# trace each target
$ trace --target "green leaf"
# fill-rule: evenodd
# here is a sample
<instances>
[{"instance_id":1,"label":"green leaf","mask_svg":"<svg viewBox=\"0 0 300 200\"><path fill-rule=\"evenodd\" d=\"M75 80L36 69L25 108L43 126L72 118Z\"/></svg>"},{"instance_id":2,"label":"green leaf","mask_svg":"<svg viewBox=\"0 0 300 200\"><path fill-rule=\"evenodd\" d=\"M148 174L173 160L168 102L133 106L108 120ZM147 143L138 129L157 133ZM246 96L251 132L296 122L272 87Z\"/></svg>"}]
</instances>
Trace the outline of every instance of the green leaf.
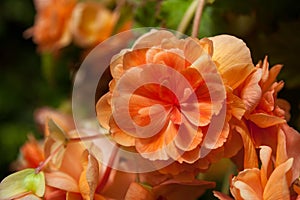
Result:
<instances>
[{"instance_id":1,"label":"green leaf","mask_svg":"<svg viewBox=\"0 0 300 200\"><path fill-rule=\"evenodd\" d=\"M29 168L30 169L25 169L12 174L8 176L4 179L2 181L0 184L0 199L11 199L28 192L31 192L36 195L40 197L44 196L45 188L45 180L44 173L42 172L36 173L35 169Z\"/></svg>"},{"instance_id":2,"label":"green leaf","mask_svg":"<svg viewBox=\"0 0 300 200\"><path fill-rule=\"evenodd\" d=\"M144 27L155 27L160 26L160 20L161 22L159 15L160 10L159 7L160 4L156 1L150 0L147 0L143 1L139 1L139 3L136 3L136 9L134 13L134 19L136 23L137 26Z\"/></svg>"}]
</instances>

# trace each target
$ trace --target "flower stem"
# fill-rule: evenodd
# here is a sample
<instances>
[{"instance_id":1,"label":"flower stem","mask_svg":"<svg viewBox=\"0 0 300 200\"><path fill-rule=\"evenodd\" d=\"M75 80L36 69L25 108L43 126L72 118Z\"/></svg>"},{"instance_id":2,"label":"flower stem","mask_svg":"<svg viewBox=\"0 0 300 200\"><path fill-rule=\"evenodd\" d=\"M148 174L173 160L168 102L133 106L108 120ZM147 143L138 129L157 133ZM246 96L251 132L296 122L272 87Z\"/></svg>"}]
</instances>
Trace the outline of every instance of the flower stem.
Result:
<instances>
[{"instance_id":1,"label":"flower stem","mask_svg":"<svg viewBox=\"0 0 300 200\"><path fill-rule=\"evenodd\" d=\"M183 17L177 29L178 32L183 33L184 33L194 14L197 7L197 0L194 0L188 8Z\"/></svg>"},{"instance_id":2,"label":"flower stem","mask_svg":"<svg viewBox=\"0 0 300 200\"><path fill-rule=\"evenodd\" d=\"M202 13L205 3L205 0L198 0L196 13L195 14L194 20L193 22L192 37L197 37L198 35L200 24Z\"/></svg>"},{"instance_id":3,"label":"flower stem","mask_svg":"<svg viewBox=\"0 0 300 200\"><path fill-rule=\"evenodd\" d=\"M59 152L61 148L64 148L64 146L62 145L59 146L52 152L53 153L49 155L46 159L47 160L45 160L36 168L35 169L35 173L37 174L42 171L45 167L55 155Z\"/></svg>"},{"instance_id":4,"label":"flower stem","mask_svg":"<svg viewBox=\"0 0 300 200\"><path fill-rule=\"evenodd\" d=\"M114 163L116 156L118 152L118 146L116 146L118 145L114 146L114 148L108 163L106 169L102 178L96 190L98 192L96 193L101 193L102 189L103 190L109 179L109 177L111 173L112 167Z\"/></svg>"},{"instance_id":5,"label":"flower stem","mask_svg":"<svg viewBox=\"0 0 300 200\"><path fill-rule=\"evenodd\" d=\"M74 143L83 141L87 141L95 139L99 139L100 138L105 137L105 135L97 134L98 135L93 135L89 136L81 137L68 138L68 142L72 142Z\"/></svg>"}]
</instances>

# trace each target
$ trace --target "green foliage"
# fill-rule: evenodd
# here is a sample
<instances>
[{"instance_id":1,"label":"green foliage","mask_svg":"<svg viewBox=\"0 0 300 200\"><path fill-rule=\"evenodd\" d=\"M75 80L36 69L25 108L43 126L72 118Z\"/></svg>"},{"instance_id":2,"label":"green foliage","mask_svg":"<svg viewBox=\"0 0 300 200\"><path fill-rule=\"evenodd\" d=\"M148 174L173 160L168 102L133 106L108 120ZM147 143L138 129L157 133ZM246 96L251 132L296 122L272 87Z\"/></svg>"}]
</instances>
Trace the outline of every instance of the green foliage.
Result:
<instances>
[{"instance_id":1,"label":"green foliage","mask_svg":"<svg viewBox=\"0 0 300 200\"><path fill-rule=\"evenodd\" d=\"M182 19L182 18L190 5L193 1L194 0L166 0L161 3L161 7L160 14L162 21L163 19L162 24L167 28L176 30Z\"/></svg>"},{"instance_id":2,"label":"green foliage","mask_svg":"<svg viewBox=\"0 0 300 200\"><path fill-rule=\"evenodd\" d=\"M143 1L134 1L135 10L134 15L134 19L137 27L156 27L160 25L160 18L159 14L160 10L160 2L158 2L154 0L147 0Z\"/></svg>"}]
</instances>

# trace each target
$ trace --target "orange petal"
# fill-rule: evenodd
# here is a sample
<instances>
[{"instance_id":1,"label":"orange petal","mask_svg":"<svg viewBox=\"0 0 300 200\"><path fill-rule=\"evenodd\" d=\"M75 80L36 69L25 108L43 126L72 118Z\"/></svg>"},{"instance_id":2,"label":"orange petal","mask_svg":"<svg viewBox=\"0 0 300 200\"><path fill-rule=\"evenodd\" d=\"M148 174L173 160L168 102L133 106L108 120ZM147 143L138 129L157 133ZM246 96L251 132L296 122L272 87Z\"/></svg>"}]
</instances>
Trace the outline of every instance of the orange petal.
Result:
<instances>
[{"instance_id":1,"label":"orange petal","mask_svg":"<svg viewBox=\"0 0 300 200\"><path fill-rule=\"evenodd\" d=\"M200 42L196 40L191 38L187 38L185 41L184 48L184 56L188 62L189 63L193 63L199 58L204 55L210 57L210 55L207 55L207 51L210 51L208 45L207 48L209 49L204 49L203 47L207 45L205 44L203 44L200 39Z\"/></svg>"},{"instance_id":2,"label":"orange petal","mask_svg":"<svg viewBox=\"0 0 300 200\"><path fill-rule=\"evenodd\" d=\"M293 190L298 194L298 198L300 194L300 182L299 184L300 180L299 178L295 180L293 184Z\"/></svg>"},{"instance_id":3,"label":"orange petal","mask_svg":"<svg viewBox=\"0 0 300 200\"><path fill-rule=\"evenodd\" d=\"M231 89L227 87L226 89L228 109L230 109L226 112L229 112L235 117L240 120L243 116L246 110L245 106L242 100L237 96L233 94Z\"/></svg>"},{"instance_id":4,"label":"orange petal","mask_svg":"<svg viewBox=\"0 0 300 200\"><path fill-rule=\"evenodd\" d=\"M182 51L178 49L171 49L173 50L165 51L161 51L156 54L155 55L153 59L153 63L158 64L162 64L173 68L178 71L182 71L184 69L188 66L185 59Z\"/></svg>"},{"instance_id":5,"label":"orange petal","mask_svg":"<svg viewBox=\"0 0 300 200\"><path fill-rule=\"evenodd\" d=\"M114 26L116 22L116 16L109 10L102 6L102 4L95 2L80 2L76 4L76 5L72 13L71 29L75 43L82 47L87 47L94 46L106 39L110 36L113 30Z\"/></svg>"},{"instance_id":6,"label":"orange petal","mask_svg":"<svg viewBox=\"0 0 300 200\"><path fill-rule=\"evenodd\" d=\"M258 69L253 73L246 79L245 83L241 92L241 97L245 105L247 111L250 112L252 111L259 102L260 98L261 100L262 93L261 89L258 83L259 83L260 80L262 75L262 71L259 69Z\"/></svg>"},{"instance_id":7,"label":"orange petal","mask_svg":"<svg viewBox=\"0 0 300 200\"><path fill-rule=\"evenodd\" d=\"M177 134L174 140L175 143L178 148L184 151L190 151L194 149L201 143L203 135L201 129L198 128L198 126L196 126L190 123L187 119L183 118L183 122L179 127L177 130Z\"/></svg>"},{"instance_id":8,"label":"orange petal","mask_svg":"<svg viewBox=\"0 0 300 200\"><path fill-rule=\"evenodd\" d=\"M142 35L141 37L136 40L133 46L133 49L139 49L150 48L154 46L157 46L161 44L163 40L167 39L170 40L170 39L175 37L171 32L163 30L158 30L152 29L151 31L147 33Z\"/></svg>"},{"instance_id":9,"label":"orange petal","mask_svg":"<svg viewBox=\"0 0 300 200\"><path fill-rule=\"evenodd\" d=\"M199 97L199 102L201 102L202 98L210 98L212 102L213 108L212 112L217 115L221 109L223 105L223 103L226 98L226 89L222 80L217 70L215 64L212 62L211 57L205 54L200 57L192 64L192 68L197 69L198 72L201 76L207 89L204 87L199 87L197 91L196 92L198 99Z\"/></svg>"},{"instance_id":10,"label":"orange petal","mask_svg":"<svg viewBox=\"0 0 300 200\"><path fill-rule=\"evenodd\" d=\"M55 171L50 173L45 173L45 177L47 181L46 183L47 185L52 187L71 192L75 192L78 193L79 191L78 184L76 180L67 174L59 171Z\"/></svg>"},{"instance_id":11,"label":"orange petal","mask_svg":"<svg viewBox=\"0 0 300 200\"><path fill-rule=\"evenodd\" d=\"M240 85L254 69L252 62L250 51L246 45L243 41L233 36L225 35L221 35L213 37L207 38L213 41L213 55L212 59L217 63L218 70L223 78L225 84L230 86L233 90Z\"/></svg>"},{"instance_id":12,"label":"orange petal","mask_svg":"<svg viewBox=\"0 0 300 200\"><path fill-rule=\"evenodd\" d=\"M201 38L203 39L199 40L199 43L201 47L205 50L205 52L211 56L213 55L213 43L210 39L206 38Z\"/></svg>"},{"instance_id":13,"label":"orange petal","mask_svg":"<svg viewBox=\"0 0 300 200\"><path fill-rule=\"evenodd\" d=\"M188 199L196 199L200 196L208 189L215 187L215 183L213 182L204 181L195 179L191 181L177 181L173 179L166 181L157 186L154 186L153 189L154 194L158 197L164 197L167 199L177 200Z\"/></svg>"},{"instance_id":14,"label":"orange petal","mask_svg":"<svg viewBox=\"0 0 300 200\"><path fill-rule=\"evenodd\" d=\"M116 142L121 145L126 146L134 146L135 144L135 138L123 132L117 125L113 119L114 118L111 118L110 123L110 131L111 135Z\"/></svg>"},{"instance_id":15,"label":"orange petal","mask_svg":"<svg viewBox=\"0 0 300 200\"><path fill-rule=\"evenodd\" d=\"M214 196L218 198L220 200L234 200L232 198L227 195L217 191L213 191Z\"/></svg>"},{"instance_id":16,"label":"orange petal","mask_svg":"<svg viewBox=\"0 0 300 200\"><path fill-rule=\"evenodd\" d=\"M178 161L181 165L183 162L190 164L193 164L194 163L198 160L199 160L201 154L200 153L200 146L197 147L192 150L188 151L187 151L182 154L178 160Z\"/></svg>"},{"instance_id":17,"label":"orange petal","mask_svg":"<svg viewBox=\"0 0 300 200\"><path fill-rule=\"evenodd\" d=\"M125 200L155 200L154 196L150 191L141 185L135 182L132 182L130 186L125 197Z\"/></svg>"},{"instance_id":18,"label":"orange petal","mask_svg":"<svg viewBox=\"0 0 300 200\"><path fill-rule=\"evenodd\" d=\"M275 82L277 77L283 66L281 65L277 65L273 66L269 71L268 67L269 69L269 64L267 60L267 57L265 57L262 67L261 67L263 71L263 77L261 81L260 82L261 87L262 85L262 89L263 93L270 89L270 88L274 82Z\"/></svg>"},{"instance_id":19,"label":"orange petal","mask_svg":"<svg viewBox=\"0 0 300 200\"><path fill-rule=\"evenodd\" d=\"M276 168L275 169L271 175L266 185L263 195L263 199L269 200L274 199L289 199L290 197L289 182L288 184L287 179L286 177L288 172L291 168L293 163L293 158L290 158L290 159L280 165Z\"/></svg>"},{"instance_id":20,"label":"orange petal","mask_svg":"<svg viewBox=\"0 0 300 200\"><path fill-rule=\"evenodd\" d=\"M260 173L259 169L255 168L251 169L246 169L238 174L238 176L233 178L232 182L231 191L232 195L236 198L240 195L243 199L258 199L256 200L262 199L263 189L261 184ZM239 192L239 195L236 190L236 188Z\"/></svg>"},{"instance_id":21,"label":"orange petal","mask_svg":"<svg viewBox=\"0 0 300 200\"><path fill-rule=\"evenodd\" d=\"M117 170L112 170L108 181L105 186L101 192L102 195L108 198L115 199L124 199L125 196L127 191L128 191L130 184L136 180L136 174L134 173L129 173Z\"/></svg>"},{"instance_id":22,"label":"orange petal","mask_svg":"<svg viewBox=\"0 0 300 200\"><path fill-rule=\"evenodd\" d=\"M89 154L87 150L86 149L83 153L82 158L83 171L82 172L79 181L79 188L83 198L87 200L92 200L94 196L99 180L99 163L93 155Z\"/></svg>"},{"instance_id":23,"label":"orange petal","mask_svg":"<svg viewBox=\"0 0 300 200\"><path fill-rule=\"evenodd\" d=\"M82 200L82 196L80 194L71 192L67 192L66 195L66 199L64 200Z\"/></svg>"},{"instance_id":24,"label":"orange petal","mask_svg":"<svg viewBox=\"0 0 300 200\"><path fill-rule=\"evenodd\" d=\"M248 129L244 123L242 122L235 122L235 123L233 126L236 130L241 136L243 141L244 147L244 167L245 169L252 168L258 168L258 159L256 153L255 147L249 133Z\"/></svg>"},{"instance_id":25,"label":"orange petal","mask_svg":"<svg viewBox=\"0 0 300 200\"><path fill-rule=\"evenodd\" d=\"M136 139L136 148L137 150L142 156L151 160L158 160L156 159L162 160L166 160L169 158L166 141L165 142L166 134L169 134L168 140L172 140L171 138L175 136L177 133L177 128L175 128L173 123L170 122L166 124L166 125L160 132L150 138L140 139L141 138Z\"/></svg>"},{"instance_id":26,"label":"orange petal","mask_svg":"<svg viewBox=\"0 0 300 200\"><path fill-rule=\"evenodd\" d=\"M28 141L22 146L20 150L25 160L27 169L28 168L34 168L38 167L41 162L45 160L44 155L42 147L42 145L38 143L34 137L35 136L29 135L29 141Z\"/></svg>"},{"instance_id":27,"label":"orange petal","mask_svg":"<svg viewBox=\"0 0 300 200\"><path fill-rule=\"evenodd\" d=\"M112 114L112 111L110 103L111 97L111 93L105 93L107 94L103 95L97 103L96 106L97 117L99 122L105 129L109 130L109 121Z\"/></svg>"},{"instance_id":28,"label":"orange petal","mask_svg":"<svg viewBox=\"0 0 300 200\"><path fill-rule=\"evenodd\" d=\"M149 49L145 48L143 49L135 49L131 51L129 51L124 54L123 61L123 69L126 70L132 67L138 67L142 65L146 64L146 54L148 50Z\"/></svg>"},{"instance_id":29,"label":"orange petal","mask_svg":"<svg viewBox=\"0 0 300 200\"><path fill-rule=\"evenodd\" d=\"M287 122L283 119L276 116L269 115L264 113L254 113L249 116L249 120L250 120L256 124L258 126L262 128L265 128L280 124Z\"/></svg>"},{"instance_id":30,"label":"orange petal","mask_svg":"<svg viewBox=\"0 0 300 200\"><path fill-rule=\"evenodd\" d=\"M275 167L276 167L285 162L288 160L286 145L287 145L286 142L286 137L284 133L281 129L278 130L277 141L277 147L276 156Z\"/></svg>"},{"instance_id":31,"label":"orange petal","mask_svg":"<svg viewBox=\"0 0 300 200\"><path fill-rule=\"evenodd\" d=\"M272 162L271 158L272 150L270 147L266 146L261 146L260 155L260 159L262 164L261 169L261 179L262 187L264 188L271 173L273 169L272 168Z\"/></svg>"}]
</instances>

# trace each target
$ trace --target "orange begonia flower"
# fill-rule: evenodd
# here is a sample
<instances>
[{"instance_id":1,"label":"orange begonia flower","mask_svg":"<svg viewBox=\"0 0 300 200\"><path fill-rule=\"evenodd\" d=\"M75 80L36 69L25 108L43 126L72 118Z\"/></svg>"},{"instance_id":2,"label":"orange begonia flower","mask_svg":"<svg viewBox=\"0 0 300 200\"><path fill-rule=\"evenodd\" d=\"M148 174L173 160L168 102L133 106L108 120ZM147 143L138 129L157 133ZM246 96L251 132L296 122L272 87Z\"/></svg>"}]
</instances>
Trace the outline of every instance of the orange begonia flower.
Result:
<instances>
[{"instance_id":1,"label":"orange begonia flower","mask_svg":"<svg viewBox=\"0 0 300 200\"><path fill-rule=\"evenodd\" d=\"M75 7L72 15L71 28L72 34L74 38L75 43L82 47L92 47L96 45L109 37L112 33L115 26L117 22L117 14L113 13L107 9L101 4L96 2L80 2Z\"/></svg>"},{"instance_id":2,"label":"orange begonia flower","mask_svg":"<svg viewBox=\"0 0 300 200\"><path fill-rule=\"evenodd\" d=\"M261 146L260 152L261 168L251 168L245 169L232 179L230 190L234 198L238 200L263 199L267 200L272 199L290 199L291 195L290 190L292 183L292 167L294 159L292 158L288 158L286 148L286 139L283 131L278 131L278 140L279 142L277 146L276 159L272 158L272 149L267 146ZM230 199L229 197L225 195L218 192L214 192L216 197L223 200Z\"/></svg>"},{"instance_id":3,"label":"orange begonia flower","mask_svg":"<svg viewBox=\"0 0 300 200\"><path fill-rule=\"evenodd\" d=\"M207 145L204 139L208 134L208 130L213 116L217 116L221 111L221 109L225 109L226 115L224 121L220 120L221 128L214 137L216 141L207 150L221 152L217 149L221 147L224 154L224 145L231 137L229 121L233 117L240 120L244 115L246 107L242 99L235 94L235 90L242 85L247 78L255 69L252 63L250 52L243 41L232 36L222 35L200 40L188 38L179 40L171 33L167 31L152 31L138 38L132 49L123 51L113 58L110 66L113 79L110 84L110 92L101 97L97 104L97 113L100 124L105 128L110 130L112 138L122 146L134 146L138 153L149 160L162 161L172 159L180 163L192 164L201 159L201 148ZM187 80L198 100L191 109L195 116L200 113L198 120L184 114L183 107L185 102L176 96L177 91L184 93L183 99L188 99L190 93L181 80L177 82L169 77L175 77L176 73L169 75L170 71L157 66L162 64L178 72ZM143 132L141 137L122 126L122 121L115 115L124 116L127 112L134 123L141 127L145 127L153 122L157 123L150 131ZM242 145L227 145L228 153L237 152ZM142 84L147 80L160 80L162 84ZM163 85L172 81L176 90L172 91ZM132 94L126 93L119 94L119 89L127 91L137 86ZM211 157L205 161L206 169L214 158ZM162 127L155 135L151 135L158 127ZM130 97L126 106L126 95ZM180 131L180 126L184 126L184 131ZM214 95L218 99L212 100ZM153 106L160 104L160 108ZM212 153L206 155L218 155ZM226 102L227 108L223 107ZM165 116L162 111L167 112ZM217 80L220 76L221 81Z\"/></svg>"},{"instance_id":4,"label":"orange begonia flower","mask_svg":"<svg viewBox=\"0 0 300 200\"><path fill-rule=\"evenodd\" d=\"M35 43L38 44L39 51L54 51L66 46L71 42L70 21L72 12L74 7L76 3L76 0L35 0L35 5L37 12L35 19L35 22L34 26L25 32L25 35L32 36Z\"/></svg>"},{"instance_id":5,"label":"orange begonia flower","mask_svg":"<svg viewBox=\"0 0 300 200\"><path fill-rule=\"evenodd\" d=\"M199 45L193 39L179 40L171 33L166 31L153 31L138 39L132 50L128 50L115 57L111 64L111 71L114 78L110 86L110 92L103 96L99 101L97 105L98 114L100 122L105 128L110 128L111 136L120 144L126 146L135 146L136 150L143 156L151 160L166 160L171 158L175 160L179 160L181 152L195 149L202 141L203 134L201 127L207 126L210 122L212 115L219 112L226 95L222 90L223 86L216 81L214 86L209 92L209 87L202 76L208 75L213 80L219 76L211 59ZM149 135L151 131L144 133L146 137L135 137L133 132L129 134L120 129L115 119L111 117L112 113L112 109L118 109L119 116L129 111L131 117L136 124L143 127L150 123L150 120L158 125L161 129L156 130L158 134ZM121 87L130 87L131 83L139 85L132 95L129 97L129 108L113 107L110 101L115 88L115 84L121 79L123 80ZM182 110L182 106L188 105L191 91L195 93L195 99L199 102L189 109L197 114L189 115ZM174 84L168 88L161 84L157 83L144 84L143 80L151 80L149 79L164 80L166 84ZM192 91L188 88L179 80L171 80L170 77L177 75L176 72L181 75L186 82L190 84ZM217 104L212 104L209 93L219 93ZM154 109L153 105L161 105L165 112ZM123 74L130 69L132 73L127 79ZM118 102L122 105L122 96L116 97ZM147 64L153 64L153 67L139 67ZM161 63L168 67L167 69L160 68ZM182 161L189 162L195 161L183 158ZM177 91L183 95L178 100ZM185 131L179 131L180 126L184 127ZM195 115L201 113L199 118ZM172 86L175 91L170 91ZM182 93L186 90L186 94Z\"/></svg>"},{"instance_id":6,"label":"orange begonia flower","mask_svg":"<svg viewBox=\"0 0 300 200\"><path fill-rule=\"evenodd\" d=\"M32 135L29 135L28 140L20 149L20 155L17 160L13 163L12 167L16 170L21 170L27 168L34 168L38 167L41 162L45 160L44 159L43 145L41 141L37 141Z\"/></svg>"}]
</instances>

